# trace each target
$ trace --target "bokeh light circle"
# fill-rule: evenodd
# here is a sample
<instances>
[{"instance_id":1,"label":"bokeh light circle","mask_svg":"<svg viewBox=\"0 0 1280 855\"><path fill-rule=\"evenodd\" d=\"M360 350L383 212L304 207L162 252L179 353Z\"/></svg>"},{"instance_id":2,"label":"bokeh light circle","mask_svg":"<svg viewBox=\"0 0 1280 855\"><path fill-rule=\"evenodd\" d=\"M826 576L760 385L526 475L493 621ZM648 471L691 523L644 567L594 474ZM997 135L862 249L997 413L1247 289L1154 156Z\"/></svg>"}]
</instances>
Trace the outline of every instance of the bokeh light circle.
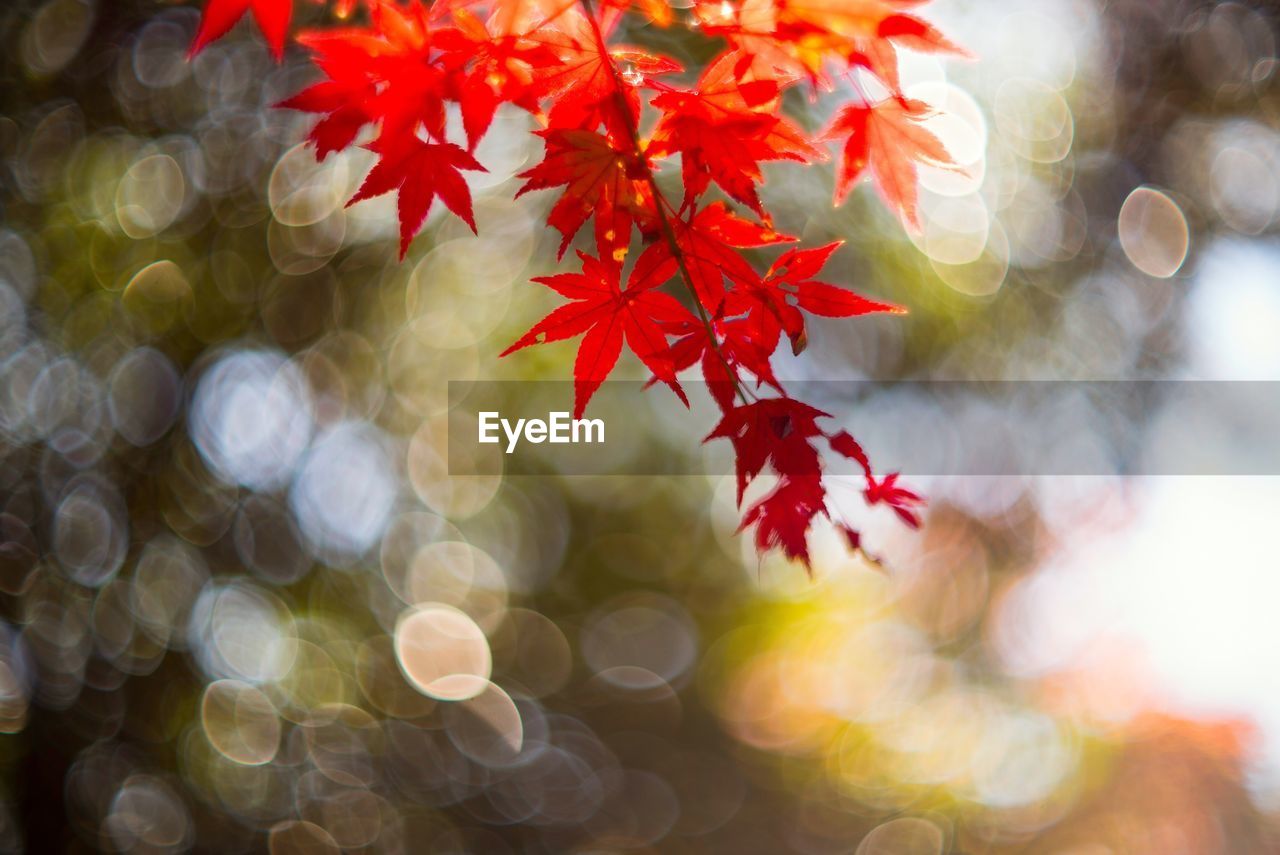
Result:
<instances>
[{"instance_id":1,"label":"bokeh light circle","mask_svg":"<svg viewBox=\"0 0 1280 855\"><path fill-rule=\"evenodd\" d=\"M440 700L457 701L475 697L486 691L492 668L492 658L488 642L482 630L470 617L454 608L440 604L427 604L403 613L395 628L396 658L403 673L413 686L426 695Z\"/></svg>"}]
</instances>

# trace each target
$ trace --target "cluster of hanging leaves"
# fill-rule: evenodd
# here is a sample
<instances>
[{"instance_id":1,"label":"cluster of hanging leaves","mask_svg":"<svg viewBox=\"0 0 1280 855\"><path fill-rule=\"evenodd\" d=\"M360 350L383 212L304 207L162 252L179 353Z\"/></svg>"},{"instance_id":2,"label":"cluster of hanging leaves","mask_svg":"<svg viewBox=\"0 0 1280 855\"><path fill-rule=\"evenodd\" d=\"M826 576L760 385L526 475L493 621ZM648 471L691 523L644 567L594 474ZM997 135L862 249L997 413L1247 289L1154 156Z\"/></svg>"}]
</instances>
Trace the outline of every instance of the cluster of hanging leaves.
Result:
<instances>
[{"instance_id":1,"label":"cluster of hanging leaves","mask_svg":"<svg viewBox=\"0 0 1280 855\"><path fill-rule=\"evenodd\" d=\"M865 174L908 229L918 228L917 166L951 164L944 146L922 123L930 108L900 92L896 51L962 52L911 10L925 0L697 0L678 13L662 0L366 0L357 24L297 34L323 78L280 105L319 117L308 137L319 159L360 142L379 157L351 202L396 192L402 258L436 199L475 230L467 173L486 170L473 154L502 103L534 115L546 152L517 191L558 193L548 223L561 233L560 256L590 221L593 251L579 251L580 268L535 280L568 299L505 351L581 337L574 369L577 417L628 348L658 381L682 396L680 372L698 367L723 414L708 439L727 438L736 453L738 500L762 473L775 475L775 487L745 510L741 526L754 528L757 547L809 562L807 536L816 519L829 515L821 450L849 459L861 470L866 502L886 505L915 528L922 497L898 485L896 473L879 479L853 436L818 426L829 415L789 396L770 366L783 337L796 354L806 345L805 314L837 318L903 310L820 280L822 269L840 244L799 249L796 239L776 231L758 193L766 161L824 161L828 141L839 145L834 201L838 205ZM626 14L660 27L685 25L724 46L693 81L674 60L610 40ZM192 50L196 52L251 13L278 58L291 28L292 0L208 0ZM838 108L828 128L808 134L780 111L785 90L802 85L814 98L854 79L876 79L886 96L875 101L861 94ZM683 191L665 195L654 176L678 161ZM449 104L457 105L466 147L448 141ZM742 252L762 248L779 254L763 273ZM859 533L843 520L834 520L854 550L862 548ZM357 0L339 0L334 14L346 19ZM637 236L644 246L627 269L628 248Z\"/></svg>"}]
</instances>

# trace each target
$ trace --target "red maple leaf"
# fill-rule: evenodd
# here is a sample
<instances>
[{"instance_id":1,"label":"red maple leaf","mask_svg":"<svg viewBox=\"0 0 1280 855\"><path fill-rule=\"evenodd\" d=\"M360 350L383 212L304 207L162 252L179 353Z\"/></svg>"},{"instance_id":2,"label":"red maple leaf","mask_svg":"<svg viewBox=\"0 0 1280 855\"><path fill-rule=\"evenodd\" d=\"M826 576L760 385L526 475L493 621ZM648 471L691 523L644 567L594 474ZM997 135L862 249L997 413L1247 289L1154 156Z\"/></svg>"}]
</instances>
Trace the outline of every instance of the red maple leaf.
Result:
<instances>
[{"instance_id":1,"label":"red maple leaf","mask_svg":"<svg viewBox=\"0 0 1280 855\"><path fill-rule=\"evenodd\" d=\"M685 218L676 218L671 224L675 246L695 295L707 310L714 313L719 310L725 293L725 278L735 285L742 284L752 286L759 282L760 276L736 249L761 247L794 241L792 237L780 234L768 226L754 223L733 213L723 202L715 202ZM653 264L658 260L675 259L670 240L656 241L645 250L644 256L654 256Z\"/></svg>"},{"instance_id":2,"label":"red maple leaf","mask_svg":"<svg viewBox=\"0 0 1280 855\"><path fill-rule=\"evenodd\" d=\"M781 332L785 332L791 342L793 354L798 354L806 347L807 339L802 310L824 317L849 317L882 312L901 314L906 310L892 304L871 300L847 289L816 280L816 276L842 242L837 242L810 249L790 248L776 260L758 285L736 289L726 298L726 314L735 315L753 312L761 328L761 340L770 339L776 344Z\"/></svg>"},{"instance_id":3,"label":"red maple leaf","mask_svg":"<svg viewBox=\"0 0 1280 855\"><path fill-rule=\"evenodd\" d=\"M765 216L756 188L764 181L760 162L783 159L804 162L825 157L824 153L809 143L800 129L774 111L781 88L775 80L753 79L750 74L750 54L725 54L707 69L694 90L667 89L653 99L652 105L664 112L653 132L649 151L655 156L681 155L685 207L689 206L714 181L731 197L753 209L758 215Z\"/></svg>"},{"instance_id":4,"label":"red maple leaf","mask_svg":"<svg viewBox=\"0 0 1280 855\"><path fill-rule=\"evenodd\" d=\"M311 51L314 64L328 77L280 103L280 107L323 115L308 136L321 158L353 143L361 129L368 124L380 124L383 137L414 137L420 125L439 142L445 137L445 71L431 59L429 10L418 3L401 8L383 3L372 7L373 27L305 32L297 40Z\"/></svg>"},{"instance_id":5,"label":"red maple leaf","mask_svg":"<svg viewBox=\"0 0 1280 855\"><path fill-rule=\"evenodd\" d=\"M869 459L862 447L851 435L843 430L827 437L832 450L856 462L863 471L866 483L863 493L868 505L887 504L909 527L918 528L920 524L918 509L926 503L919 494L898 485L899 473L891 473L882 480L877 480L873 473ZM855 549L859 544L851 540Z\"/></svg>"},{"instance_id":6,"label":"red maple leaf","mask_svg":"<svg viewBox=\"0 0 1280 855\"><path fill-rule=\"evenodd\" d=\"M895 92L899 87L897 54L894 45L924 52L968 56L967 51L946 39L934 26L901 10L921 4L918 0L745 0L737 4L724 0L696 0L693 13L707 32L727 38L733 46L751 56L755 68L791 78L806 77L814 83L830 83L826 67L841 59L843 66L859 65L873 72Z\"/></svg>"},{"instance_id":7,"label":"red maple leaf","mask_svg":"<svg viewBox=\"0 0 1280 855\"><path fill-rule=\"evenodd\" d=\"M946 38L938 29L926 21L908 14L898 13L882 18L876 29L876 37L861 40L858 51L850 57L852 62L862 65L878 75L893 90L898 90L900 85L896 51L891 48L885 49L886 43L924 53L947 53L966 58L973 58L968 50Z\"/></svg>"},{"instance_id":8,"label":"red maple leaf","mask_svg":"<svg viewBox=\"0 0 1280 855\"><path fill-rule=\"evenodd\" d=\"M562 340L584 334L575 363L575 418L581 417L590 398L616 365L624 342L655 376L678 390L663 324L687 320L690 314L673 296L654 290L676 273L674 261L639 258L628 279L625 291L621 286L622 265L610 255L598 258L579 252L583 267L582 273L566 273L533 279L574 301L552 311L502 353L501 357L533 344Z\"/></svg>"},{"instance_id":9,"label":"red maple leaf","mask_svg":"<svg viewBox=\"0 0 1280 855\"><path fill-rule=\"evenodd\" d=\"M867 476L870 477L871 471L869 459L859 443L847 431L842 431L827 437L832 450L856 462Z\"/></svg>"},{"instance_id":10,"label":"red maple leaf","mask_svg":"<svg viewBox=\"0 0 1280 855\"><path fill-rule=\"evenodd\" d=\"M707 323L691 317L677 323L667 323L662 326L668 334L676 337L670 348L671 359L677 373L699 363L710 392L722 411L732 410L741 380L741 372L746 371L755 377L757 389L766 384L781 392L783 388L773 373L770 358L779 341L776 334L770 339L768 330L762 328L752 316L711 318Z\"/></svg>"},{"instance_id":11,"label":"red maple leaf","mask_svg":"<svg viewBox=\"0 0 1280 855\"><path fill-rule=\"evenodd\" d=\"M433 35L433 45L446 52L441 63L447 74L447 97L459 103L469 147L473 150L490 125L499 105L510 102L534 114L540 113L537 80L544 70L559 65L554 51L521 35L490 32L498 24L492 18L488 26L464 8L458 7L451 13L455 27L436 31Z\"/></svg>"},{"instance_id":12,"label":"red maple leaf","mask_svg":"<svg viewBox=\"0 0 1280 855\"><path fill-rule=\"evenodd\" d=\"M817 476L820 471L820 459L811 439L824 434L816 424L816 419L829 416L824 412L791 398L768 398L731 408L704 441L716 438L728 438L735 448L738 496L740 503L749 483L762 472L766 464L770 464L779 476Z\"/></svg>"},{"instance_id":13,"label":"red maple leaf","mask_svg":"<svg viewBox=\"0 0 1280 855\"><path fill-rule=\"evenodd\" d=\"M308 134L308 141L315 149L317 159L322 160L331 153L345 149L355 141L362 128L374 120L365 107L365 101L374 91L374 85L368 82L342 83L330 80L317 83L279 103L276 107L323 115Z\"/></svg>"},{"instance_id":14,"label":"red maple leaf","mask_svg":"<svg viewBox=\"0 0 1280 855\"><path fill-rule=\"evenodd\" d=\"M886 204L897 212L906 226L916 232L920 229L918 206L918 165L924 163L939 166L955 166L942 142L919 122L933 115L932 109L921 101L892 96L874 105L850 105L841 110L824 133L825 138L846 138L836 180L834 199L838 206L869 167L876 188Z\"/></svg>"},{"instance_id":15,"label":"red maple leaf","mask_svg":"<svg viewBox=\"0 0 1280 855\"><path fill-rule=\"evenodd\" d=\"M672 5L666 0L604 0L600 6L605 9L614 9L620 12L633 8L647 19L660 27L664 28L670 25L673 19Z\"/></svg>"},{"instance_id":16,"label":"red maple leaf","mask_svg":"<svg viewBox=\"0 0 1280 855\"><path fill-rule=\"evenodd\" d=\"M411 241L425 220L437 195L449 209L476 231L469 188L460 170L487 171L472 155L457 145L446 143L430 143L411 137L370 146L382 156L347 205L393 191L398 191L397 207L400 224L400 258L404 257Z\"/></svg>"},{"instance_id":17,"label":"red maple leaf","mask_svg":"<svg viewBox=\"0 0 1280 855\"><path fill-rule=\"evenodd\" d=\"M780 547L787 558L801 561L811 573L807 539L808 532L816 517L825 513L825 489L819 477L783 477L773 491L748 509L738 530L742 531L751 526L755 526L755 546L761 554Z\"/></svg>"},{"instance_id":18,"label":"red maple leaf","mask_svg":"<svg viewBox=\"0 0 1280 855\"><path fill-rule=\"evenodd\" d=\"M867 486L863 493L868 504L874 505L880 503L887 504L910 528L919 528L920 518L916 509L925 504L925 500L919 494L897 485L899 474L895 472L888 475L882 480L878 481L868 473Z\"/></svg>"},{"instance_id":19,"label":"red maple leaf","mask_svg":"<svg viewBox=\"0 0 1280 855\"><path fill-rule=\"evenodd\" d=\"M363 74L349 76L331 73L331 79L321 81L276 104L277 108L290 109L317 114L321 117L308 134L307 142L315 148L317 159L324 160L331 152L340 151L353 144L362 129L377 120L377 116L370 111L369 102L376 93L378 82ZM324 44L315 44L312 49L323 52Z\"/></svg>"},{"instance_id":20,"label":"red maple leaf","mask_svg":"<svg viewBox=\"0 0 1280 855\"><path fill-rule=\"evenodd\" d=\"M571 240L587 219L594 217L597 245L610 255L627 248L633 223L640 221L642 231L654 231L655 201L645 171L648 167L628 144L616 141L606 134L580 129L552 129L540 132L546 144L546 153L541 163L517 176L527 181L517 194L564 185L565 191L550 213L548 222L563 234L558 254L563 255Z\"/></svg>"},{"instance_id":21,"label":"red maple leaf","mask_svg":"<svg viewBox=\"0 0 1280 855\"><path fill-rule=\"evenodd\" d=\"M755 542L760 553L780 547L788 558L801 560L808 568L807 534L816 516L826 514L825 501L826 493L821 477L821 460L813 441L824 433L815 422L828 414L793 399L784 397L760 400L730 409L707 439L728 438L735 448L738 503L742 502L747 486L769 466L780 479L773 490L750 507L744 515L739 530L755 525Z\"/></svg>"},{"instance_id":22,"label":"red maple leaf","mask_svg":"<svg viewBox=\"0 0 1280 855\"><path fill-rule=\"evenodd\" d=\"M680 71L682 67L670 58L654 55L634 47L605 45L610 26L618 18L613 15L606 24L600 25L573 11L562 16L559 28L530 34L529 38L539 40L559 56L560 64L539 77L539 96L553 99L546 123L552 127L589 129L593 130L603 123L608 131L622 137L633 136L640 111L639 86L652 77Z\"/></svg>"},{"instance_id":23,"label":"red maple leaf","mask_svg":"<svg viewBox=\"0 0 1280 855\"><path fill-rule=\"evenodd\" d=\"M189 50L189 55L194 56L210 43L226 34L246 13L250 12L267 42L274 57L278 61L282 58L284 45L292 15L292 0L208 0L203 10L197 33Z\"/></svg>"}]
</instances>

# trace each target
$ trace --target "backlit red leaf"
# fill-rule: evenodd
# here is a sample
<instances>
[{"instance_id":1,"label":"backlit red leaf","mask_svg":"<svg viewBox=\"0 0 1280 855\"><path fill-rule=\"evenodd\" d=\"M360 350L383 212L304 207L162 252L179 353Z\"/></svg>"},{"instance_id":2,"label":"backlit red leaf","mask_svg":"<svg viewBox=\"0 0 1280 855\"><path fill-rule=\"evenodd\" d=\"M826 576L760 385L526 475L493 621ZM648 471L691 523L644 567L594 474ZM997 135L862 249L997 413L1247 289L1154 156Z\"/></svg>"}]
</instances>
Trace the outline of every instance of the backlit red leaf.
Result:
<instances>
[{"instance_id":1,"label":"backlit red leaf","mask_svg":"<svg viewBox=\"0 0 1280 855\"><path fill-rule=\"evenodd\" d=\"M575 418L581 417L591 397L615 366L624 343L657 378L675 387L675 370L663 326L688 321L690 313L671 295L656 290L676 272L674 262L639 259L624 290L621 286L622 265L610 255L598 258L581 253L582 271L534 279L574 301L552 311L500 355L505 356L530 345L562 340L586 333L575 361Z\"/></svg>"},{"instance_id":2,"label":"backlit red leaf","mask_svg":"<svg viewBox=\"0 0 1280 855\"><path fill-rule=\"evenodd\" d=\"M844 138L844 148L837 174L834 199L837 205L843 201L859 178L869 169L877 190L886 204L899 215L908 228L918 233L920 227L918 204L918 165L925 164L940 166L954 166L949 154L939 139L920 123L933 114L931 108L922 102L900 98L889 98L871 106L849 105L840 112L824 134L828 138Z\"/></svg>"},{"instance_id":3,"label":"backlit red leaf","mask_svg":"<svg viewBox=\"0 0 1280 855\"><path fill-rule=\"evenodd\" d=\"M222 37L249 11L254 20L267 42L274 57L278 60L282 57L284 45L292 15L293 0L208 0L203 10L196 36L190 48L190 55L194 56L210 43Z\"/></svg>"},{"instance_id":4,"label":"backlit red leaf","mask_svg":"<svg viewBox=\"0 0 1280 855\"><path fill-rule=\"evenodd\" d=\"M470 191L462 175L461 170L486 171L473 156L458 146L446 143L436 144L412 138L396 146L386 143L376 147L381 157L348 205L396 190L400 230L400 257L404 256L412 239L425 220L434 199L438 198L475 232L475 226Z\"/></svg>"}]
</instances>

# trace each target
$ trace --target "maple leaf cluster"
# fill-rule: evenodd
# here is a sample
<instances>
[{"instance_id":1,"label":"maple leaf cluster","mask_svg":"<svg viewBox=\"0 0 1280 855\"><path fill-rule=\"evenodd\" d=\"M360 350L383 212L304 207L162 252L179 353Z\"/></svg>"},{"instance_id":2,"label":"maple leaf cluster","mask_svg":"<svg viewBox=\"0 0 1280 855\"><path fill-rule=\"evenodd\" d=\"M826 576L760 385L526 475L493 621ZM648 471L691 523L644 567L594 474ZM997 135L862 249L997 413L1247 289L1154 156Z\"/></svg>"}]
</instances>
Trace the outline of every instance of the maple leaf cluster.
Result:
<instances>
[{"instance_id":1,"label":"maple leaf cluster","mask_svg":"<svg viewBox=\"0 0 1280 855\"><path fill-rule=\"evenodd\" d=\"M351 202L396 191L402 258L436 200L476 230L466 172L485 171L473 153L503 103L534 115L545 147L542 161L523 173L517 195L543 190L559 193L547 220L561 235L561 257L590 221L593 251L578 251L578 270L534 279L568 299L506 350L582 337L574 366L576 417L628 348L653 376L683 398L681 371L699 369L723 415L707 439L727 438L735 450L739 504L753 481L767 472L777 477L773 489L748 507L743 517L761 552L776 548L809 565L808 535L816 519L829 515L821 447L855 462L864 476L866 502L890 506L909 526L918 526L921 497L898 485L896 473L877 479L860 445L847 433L818 426L829 415L789 396L770 366L784 336L795 354L806 345L806 314L837 318L903 310L818 279L839 243L808 249L776 230L759 194L767 161L813 163L827 159L826 142L840 144L833 201L838 205L865 174L908 228L918 228L917 166L951 164L942 143L922 124L930 109L900 92L897 50L962 53L932 26L909 12L924 0L698 0L677 14L664 0L363 0L361 23L297 34L323 78L279 105L317 115L308 138L320 159L360 142L379 158ZM662 28L682 23L723 47L692 82L681 84L682 67L670 58L611 41L627 15ZM284 52L293 0L208 0L192 52L196 52L251 12L277 57ZM801 86L813 97L836 90L844 79L858 95L839 107L826 130L811 135L781 112L783 94ZM655 177L677 161L683 190L668 196ZM743 252L785 247L763 273ZM862 548L857 530L837 519L852 549ZM873 102L860 82L871 79L888 95ZM451 114L460 117L461 131L448 135ZM353 0L341 0L340 18L352 13ZM624 270L634 240L644 246Z\"/></svg>"}]
</instances>

